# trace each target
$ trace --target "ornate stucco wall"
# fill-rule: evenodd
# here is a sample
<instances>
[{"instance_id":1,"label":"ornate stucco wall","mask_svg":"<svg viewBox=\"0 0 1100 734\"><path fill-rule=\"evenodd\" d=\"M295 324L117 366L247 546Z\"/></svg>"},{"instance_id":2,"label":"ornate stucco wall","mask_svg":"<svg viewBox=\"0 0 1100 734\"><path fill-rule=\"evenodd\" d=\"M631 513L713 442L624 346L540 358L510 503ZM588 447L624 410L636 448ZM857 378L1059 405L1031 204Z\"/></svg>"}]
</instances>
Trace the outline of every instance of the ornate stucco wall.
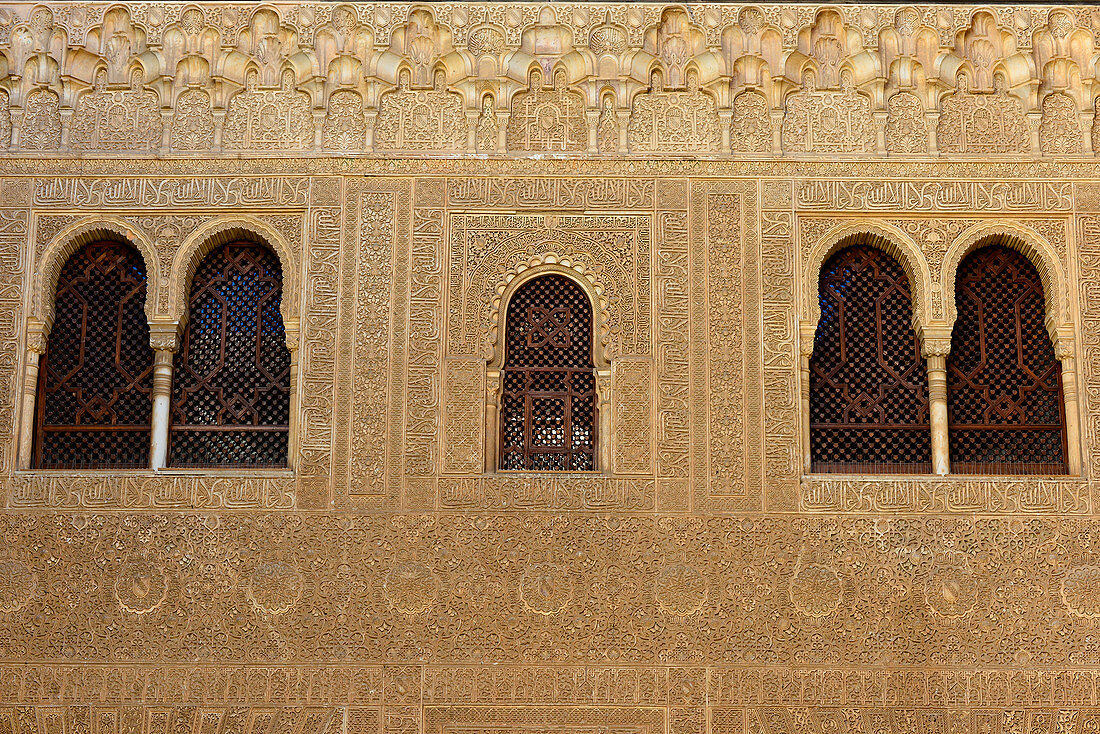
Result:
<instances>
[{"instance_id":1,"label":"ornate stucco wall","mask_svg":"<svg viewBox=\"0 0 1100 734\"><path fill-rule=\"evenodd\" d=\"M527 4L26 4L0 7L0 293L0 734L186 734L469 732L681 733L956 732L1080 734L1100 728L1100 180L1096 158L1100 15L1096 8ZM51 318L53 288L65 257L90 238L124 237L146 258L154 349L173 349L193 267L210 243L245 233L272 246L284 265L283 316L296 366L288 472L38 472L25 469L34 370ZM926 355L949 347L955 267L973 244L995 234L1033 259L1044 279L1048 326L1065 378L1071 474L1060 478L826 476L805 473L803 360L812 346L819 264L850 235L866 235L901 261L914 291L914 319ZM585 285L596 301L603 439L599 473L554 475L491 472L501 299L532 269L565 269Z\"/></svg>"}]
</instances>

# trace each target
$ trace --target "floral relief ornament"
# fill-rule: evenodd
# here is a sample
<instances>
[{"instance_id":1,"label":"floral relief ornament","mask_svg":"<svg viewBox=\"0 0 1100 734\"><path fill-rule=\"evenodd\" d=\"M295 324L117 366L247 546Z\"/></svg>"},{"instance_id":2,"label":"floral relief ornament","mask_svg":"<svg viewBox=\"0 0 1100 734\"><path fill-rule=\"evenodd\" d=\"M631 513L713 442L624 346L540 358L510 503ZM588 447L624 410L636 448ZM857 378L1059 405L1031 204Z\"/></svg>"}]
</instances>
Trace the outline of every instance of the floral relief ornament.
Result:
<instances>
[{"instance_id":1,"label":"floral relief ornament","mask_svg":"<svg viewBox=\"0 0 1100 734\"><path fill-rule=\"evenodd\" d=\"M305 584L301 573L291 564L281 561L268 561L257 566L249 576L246 593L250 602L258 611L275 616L282 615L294 607L301 598Z\"/></svg>"},{"instance_id":2,"label":"floral relief ornament","mask_svg":"<svg viewBox=\"0 0 1100 734\"><path fill-rule=\"evenodd\" d=\"M168 575L165 569L150 559L139 558L126 563L116 578L114 585L114 593L117 601L124 610L139 615L144 615L160 607L166 599L170 584Z\"/></svg>"}]
</instances>

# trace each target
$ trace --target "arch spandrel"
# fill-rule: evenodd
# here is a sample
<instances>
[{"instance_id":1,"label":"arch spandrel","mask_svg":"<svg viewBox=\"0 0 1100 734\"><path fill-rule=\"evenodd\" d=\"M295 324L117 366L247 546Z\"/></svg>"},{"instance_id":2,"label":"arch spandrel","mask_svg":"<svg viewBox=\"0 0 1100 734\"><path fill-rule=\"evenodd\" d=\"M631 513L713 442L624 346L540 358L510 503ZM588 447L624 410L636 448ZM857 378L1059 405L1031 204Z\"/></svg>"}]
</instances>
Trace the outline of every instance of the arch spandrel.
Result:
<instances>
[{"instance_id":1,"label":"arch spandrel","mask_svg":"<svg viewBox=\"0 0 1100 734\"><path fill-rule=\"evenodd\" d=\"M955 294L955 280L960 263L972 251L986 245L1001 245L1020 252L1036 267L1043 286L1047 328L1057 350L1061 338L1071 331L1064 271L1059 254L1054 245L1034 231L1018 224L1001 222L994 224L977 224L964 231L951 243L945 254L940 275L946 325L949 330L954 324L957 317Z\"/></svg>"},{"instance_id":2,"label":"arch spandrel","mask_svg":"<svg viewBox=\"0 0 1100 734\"><path fill-rule=\"evenodd\" d=\"M279 259L283 276L283 292L280 309L289 340L297 328L300 294L297 256L285 239L268 224L254 217L239 216L228 219L220 219L209 223L197 229L181 246L173 259L169 283L169 319L181 327L187 316L188 296L191 282L199 264L206 255L218 246L236 240L247 240L256 241L270 248Z\"/></svg>"},{"instance_id":3,"label":"arch spandrel","mask_svg":"<svg viewBox=\"0 0 1100 734\"><path fill-rule=\"evenodd\" d=\"M835 227L811 245L806 258L804 274L804 290L801 309L802 328L811 332L816 328L821 316L818 287L820 270L828 258L845 247L856 244L864 244L881 250L895 259L905 272L913 299L913 325L919 335L932 320L932 300L933 296L932 279L927 261L919 246L907 235L899 229L884 223L856 222Z\"/></svg>"},{"instance_id":4,"label":"arch spandrel","mask_svg":"<svg viewBox=\"0 0 1100 734\"><path fill-rule=\"evenodd\" d=\"M30 319L37 321L47 334L53 322L56 290L61 271L68 259L82 246L98 240L110 240L122 242L136 248L145 263L148 283L145 306L146 318L153 321L160 284L160 269L155 247L145 233L119 217L98 215L84 218L59 231L41 253L37 262L33 286Z\"/></svg>"}]
</instances>

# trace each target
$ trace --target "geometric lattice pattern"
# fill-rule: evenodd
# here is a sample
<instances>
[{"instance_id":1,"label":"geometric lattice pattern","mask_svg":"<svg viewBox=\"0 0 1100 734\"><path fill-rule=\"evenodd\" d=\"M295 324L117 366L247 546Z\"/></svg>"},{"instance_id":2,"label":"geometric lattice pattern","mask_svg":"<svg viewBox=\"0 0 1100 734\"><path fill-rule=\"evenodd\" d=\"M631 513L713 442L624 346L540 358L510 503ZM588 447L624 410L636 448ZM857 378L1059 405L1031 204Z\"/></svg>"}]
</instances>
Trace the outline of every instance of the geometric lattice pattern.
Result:
<instances>
[{"instance_id":1,"label":"geometric lattice pattern","mask_svg":"<svg viewBox=\"0 0 1100 734\"><path fill-rule=\"evenodd\" d=\"M146 288L145 262L137 251L124 243L105 241L85 245L68 259L60 274L56 295L55 321L48 338L39 373L34 465L39 468L143 468L149 463L153 355L145 312Z\"/></svg>"},{"instance_id":2,"label":"geometric lattice pattern","mask_svg":"<svg viewBox=\"0 0 1100 734\"><path fill-rule=\"evenodd\" d=\"M592 348L592 306L585 292L569 278L559 275L548 275L531 280L517 290L508 306L501 422L502 470L537 470L582 471L595 469L596 421L597 406Z\"/></svg>"},{"instance_id":3,"label":"geometric lattice pattern","mask_svg":"<svg viewBox=\"0 0 1100 734\"><path fill-rule=\"evenodd\" d=\"M893 258L875 247L854 244L833 255L822 267L819 283L820 317L810 364L811 464L814 472L930 472L931 448L926 368L912 324L911 297L906 274Z\"/></svg>"},{"instance_id":4,"label":"geometric lattice pattern","mask_svg":"<svg viewBox=\"0 0 1100 734\"><path fill-rule=\"evenodd\" d=\"M264 246L249 242L234 242L215 249L201 263L192 282L188 318L180 351L176 357L172 393L172 420L169 464L180 467L230 466L286 467L289 430L290 361L281 314L282 274L278 257Z\"/></svg>"},{"instance_id":5,"label":"geometric lattice pattern","mask_svg":"<svg viewBox=\"0 0 1100 734\"><path fill-rule=\"evenodd\" d=\"M1061 371L1045 323L1044 293L1039 274L1032 263L1020 253L1003 246L986 246L973 251L959 266L956 282L957 315L948 362L949 445L952 471L960 473L1065 473L1064 408L1061 385Z\"/></svg>"}]
</instances>

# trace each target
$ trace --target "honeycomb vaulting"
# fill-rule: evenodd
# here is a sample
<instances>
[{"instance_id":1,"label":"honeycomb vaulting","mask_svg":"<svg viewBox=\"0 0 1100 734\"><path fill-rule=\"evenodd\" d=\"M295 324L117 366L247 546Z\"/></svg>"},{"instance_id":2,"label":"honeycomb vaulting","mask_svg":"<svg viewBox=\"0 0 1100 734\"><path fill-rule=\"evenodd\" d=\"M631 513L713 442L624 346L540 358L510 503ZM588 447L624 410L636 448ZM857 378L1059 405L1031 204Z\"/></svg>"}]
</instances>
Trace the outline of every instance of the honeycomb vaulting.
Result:
<instances>
[{"instance_id":1,"label":"honeycomb vaulting","mask_svg":"<svg viewBox=\"0 0 1100 734\"><path fill-rule=\"evenodd\" d=\"M1100 315L1100 9L1078 6L408 3L76 3L0 4L0 734L1084 734L1100 732ZM830 425L843 427L855 467L820 462ZM517 440L520 458L569 457L569 471L508 470ZM55 427L73 456L51 469L37 449ZM875 381L848 378L838 363L882 371ZM537 350L568 349L567 363Z\"/></svg>"}]
</instances>

